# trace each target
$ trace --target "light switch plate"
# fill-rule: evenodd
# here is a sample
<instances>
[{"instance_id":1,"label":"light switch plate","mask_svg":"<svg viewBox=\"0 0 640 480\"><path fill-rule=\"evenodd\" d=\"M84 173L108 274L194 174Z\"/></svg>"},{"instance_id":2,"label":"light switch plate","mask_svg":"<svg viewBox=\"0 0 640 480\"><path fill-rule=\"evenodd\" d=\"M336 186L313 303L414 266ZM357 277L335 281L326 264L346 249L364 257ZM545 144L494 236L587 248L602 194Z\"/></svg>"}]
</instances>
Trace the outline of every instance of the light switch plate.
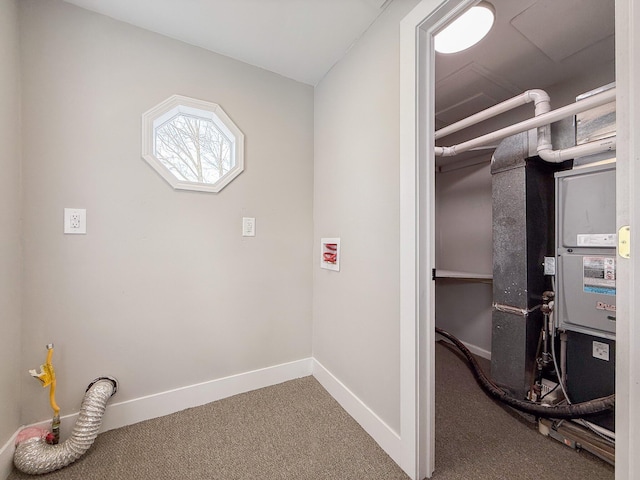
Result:
<instances>
[{"instance_id":1,"label":"light switch plate","mask_svg":"<svg viewBox=\"0 0 640 480\"><path fill-rule=\"evenodd\" d=\"M256 223L255 218L251 217L243 217L242 226L242 235L245 237L252 237L256 235Z\"/></svg>"},{"instance_id":2,"label":"light switch plate","mask_svg":"<svg viewBox=\"0 0 640 480\"><path fill-rule=\"evenodd\" d=\"M556 273L556 266L555 257L546 257L545 255L543 264L544 268L544 275L555 275Z\"/></svg>"}]
</instances>

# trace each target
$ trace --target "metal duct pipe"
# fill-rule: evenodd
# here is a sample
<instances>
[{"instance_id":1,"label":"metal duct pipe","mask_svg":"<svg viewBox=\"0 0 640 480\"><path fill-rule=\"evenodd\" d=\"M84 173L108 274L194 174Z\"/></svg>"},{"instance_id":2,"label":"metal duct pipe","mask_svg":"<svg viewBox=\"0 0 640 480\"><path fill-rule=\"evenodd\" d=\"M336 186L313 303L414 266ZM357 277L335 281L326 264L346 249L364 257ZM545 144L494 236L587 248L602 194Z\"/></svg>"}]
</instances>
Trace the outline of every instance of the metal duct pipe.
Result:
<instances>
[{"instance_id":1,"label":"metal duct pipe","mask_svg":"<svg viewBox=\"0 0 640 480\"><path fill-rule=\"evenodd\" d=\"M78 418L72 432L71 437L62 443L54 445L48 444L40 434L23 440L19 437L14 456L14 465L21 471L28 474L45 474L62 468L72 463L78 459L90 448L98 434L107 402L117 389L117 381L110 377L100 377L92 382L88 387L82 402Z\"/></svg>"},{"instance_id":2,"label":"metal duct pipe","mask_svg":"<svg viewBox=\"0 0 640 480\"><path fill-rule=\"evenodd\" d=\"M531 149L529 132L523 132L502 141L494 153L491 164L492 201L493 275L492 347L491 370L493 378L501 385L506 386L516 398L525 398L531 384L530 374L534 368L538 340L544 319L540 306L542 292L550 290L547 277L543 275L542 263L544 256L553 249L554 202L554 172L568 166L549 164L535 157L535 146Z\"/></svg>"},{"instance_id":3,"label":"metal duct pipe","mask_svg":"<svg viewBox=\"0 0 640 480\"><path fill-rule=\"evenodd\" d=\"M542 159L551 163L558 163L576 156L591 154L615 149L615 140L598 141L592 142L565 150L553 151L551 146L549 128L550 124L575 114L615 101L617 89L613 88L558 109L544 112L546 103L542 102L536 110L536 116L532 118L475 138L453 146L436 146L434 150L436 156L453 156L484 145L490 144L508 137L525 132L534 128L538 128L539 139L538 152ZM467 122L467 118L457 123L463 123L465 128L494 116L496 106L469 117L474 119L473 123ZM520 104L507 99L506 103L514 108ZM437 132L450 128L446 127ZM452 133L460 129L447 132ZM452 127L458 125L453 123Z\"/></svg>"}]
</instances>

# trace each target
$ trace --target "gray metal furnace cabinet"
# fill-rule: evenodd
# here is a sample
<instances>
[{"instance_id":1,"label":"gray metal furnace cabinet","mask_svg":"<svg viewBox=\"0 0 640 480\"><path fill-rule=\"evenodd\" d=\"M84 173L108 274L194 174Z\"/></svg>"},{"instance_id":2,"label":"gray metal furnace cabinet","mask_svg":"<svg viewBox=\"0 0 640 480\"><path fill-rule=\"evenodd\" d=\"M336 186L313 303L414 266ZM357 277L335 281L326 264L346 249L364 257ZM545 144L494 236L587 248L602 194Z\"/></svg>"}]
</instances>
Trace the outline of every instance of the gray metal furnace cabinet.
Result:
<instances>
[{"instance_id":1,"label":"gray metal furnace cabinet","mask_svg":"<svg viewBox=\"0 0 640 480\"><path fill-rule=\"evenodd\" d=\"M556 259L557 263L556 282L556 302L555 306L556 324L559 328L614 340L615 336L616 272L616 204L615 162L602 165L584 167L556 173Z\"/></svg>"}]
</instances>

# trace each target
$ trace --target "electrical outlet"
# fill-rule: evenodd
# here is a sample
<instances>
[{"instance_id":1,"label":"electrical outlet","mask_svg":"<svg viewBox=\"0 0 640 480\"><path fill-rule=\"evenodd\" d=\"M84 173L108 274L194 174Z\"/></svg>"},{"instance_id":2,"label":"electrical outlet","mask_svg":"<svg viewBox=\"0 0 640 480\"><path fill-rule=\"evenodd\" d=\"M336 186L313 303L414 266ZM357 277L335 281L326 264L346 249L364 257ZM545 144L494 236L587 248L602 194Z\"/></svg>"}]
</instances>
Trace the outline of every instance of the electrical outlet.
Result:
<instances>
[{"instance_id":1,"label":"electrical outlet","mask_svg":"<svg viewBox=\"0 0 640 480\"><path fill-rule=\"evenodd\" d=\"M72 212L70 216L70 228L73 230L78 230L80 227L81 223L80 218L80 214L76 212Z\"/></svg>"},{"instance_id":2,"label":"electrical outlet","mask_svg":"<svg viewBox=\"0 0 640 480\"><path fill-rule=\"evenodd\" d=\"M609 350L609 345L606 343L595 341L593 341L592 346L592 357L600 359L606 361L610 361Z\"/></svg>"},{"instance_id":3,"label":"electrical outlet","mask_svg":"<svg viewBox=\"0 0 640 480\"><path fill-rule=\"evenodd\" d=\"M80 209L64 208L64 234L86 234L86 209Z\"/></svg>"}]
</instances>

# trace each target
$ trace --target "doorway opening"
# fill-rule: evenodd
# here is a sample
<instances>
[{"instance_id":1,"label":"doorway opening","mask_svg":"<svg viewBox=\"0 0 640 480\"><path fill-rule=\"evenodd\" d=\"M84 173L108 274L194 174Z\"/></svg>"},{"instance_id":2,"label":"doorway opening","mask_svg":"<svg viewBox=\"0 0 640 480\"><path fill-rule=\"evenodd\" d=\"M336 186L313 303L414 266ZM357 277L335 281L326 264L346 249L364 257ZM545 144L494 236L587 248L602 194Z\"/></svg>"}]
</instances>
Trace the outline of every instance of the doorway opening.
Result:
<instances>
[{"instance_id":1,"label":"doorway opening","mask_svg":"<svg viewBox=\"0 0 640 480\"><path fill-rule=\"evenodd\" d=\"M512 42L497 31L489 34L486 41L496 43L492 48L483 42L476 47L483 49L481 54L439 56L433 52L432 34L474 2L449 2L437 10L429 11L418 35L418 60L415 73L419 79L417 97L424 102L415 113L419 126L414 137L419 175L415 205L422 224L414 233L419 239L416 250L427 265L427 272L417 276L418 291L424 292L423 304L418 299L418 309L425 317L419 347L427 353L417 353L418 365L426 379L422 387L425 396L432 396L434 387L429 375L435 371L432 345L436 339L430 331L437 324L448 327L482 357L492 357L492 318L493 300L491 281L493 267L491 151L477 151L454 160L433 158L432 132L533 87L550 91L554 109L574 102L579 95L615 81L614 17L612 5L608 14L609 30L601 35L592 32L588 35L555 33L551 25L545 25L545 44L540 46L539 31L529 24L536 5L529 2L499 2L494 2L498 20L519 37ZM532 114L529 108L523 107L467 131L449 136L442 145L455 144L517 122ZM434 459L433 449L427 446L431 431L421 438L426 464ZM424 404L421 419L426 423L434 414L434 410ZM587 21L590 14L582 11L575 23ZM588 56L593 60L587 69L579 59ZM562 52L552 51L554 43L564 43ZM530 55L516 52L521 47L533 51ZM602 6L602 2L590 2L596 9ZM542 1L538 7L556 5ZM514 50L515 57L510 57L505 50ZM548 256L556 256L553 247ZM497 53L495 60L488 52ZM546 12L554 17L562 14ZM435 97L435 102L424 101Z\"/></svg>"},{"instance_id":2,"label":"doorway opening","mask_svg":"<svg viewBox=\"0 0 640 480\"><path fill-rule=\"evenodd\" d=\"M557 229L571 230L571 235L615 234L615 167L606 169L610 186L596 204L611 206L602 214L605 225L573 224L573 215L596 216L596 211L561 211L556 225L554 174L599 161L601 156L581 157L574 161L546 165L539 160L533 147L516 161L521 146L512 147L507 141L496 141L454 156L435 156L435 325L455 335L490 366L491 376L516 398L561 402L584 401L614 393L615 363L615 323L606 312L592 312L591 303L615 305L615 245L611 242L582 250L573 238L564 249L556 248ZM542 89L550 95L553 110L577 101L583 95L615 82L615 6L596 1L582 2L578 13L570 3L493 0L496 17L492 30L480 43L455 55L435 54L435 125L438 146L456 145L533 117L533 106L528 103L452 134L440 136L442 129L522 93ZM615 115L615 103L612 111L595 112L587 119L579 115L554 123L552 141L555 150L585 142L582 124L596 117L602 125L605 115ZM612 414L595 423L580 423L586 440L595 431L593 452L613 463L615 428ZM494 418L477 427L488 443L505 439L504 448L497 449L495 457L519 440L531 445L539 439L510 436L510 430L499 431L499 411ZM438 394L453 377L452 370L443 365L446 355L436 354L436 410L441 423L447 415L448 400ZM584 262L612 262L609 284L602 289L587 289ZM438 445L452 444L451 429L436 429L436 450L445 464L447 449ZM470 415L460 441L473 433L474 420L492 416L490 407L484 414ZM557 272L544 272L544 258L564 269L563 282L554 282ZM546 302L545 308L557 304L556 312L542 315L545 291L560 297ZM575 441L556 433L558 422L540 424L563 441ZM559 186L585 177L563 172ZM598 345L605 351L596 361L587 346ZM597 194L592 184L578 203L588 201L588 191ZM601 378L595 381L589 372L602 369ZM602 468L604 476L614 474L596 463L587 468ZM575 264L577 274L569 273L567 259ZM588 326L583 319L587 314L597 318ZM516 430L519 424L506 422L503 428ZM615 119L606 133L615 135ZM605 177L593 173L596 184ZM538 427L538 418L525 419ZM590 137L604 133L589 132ZM567 309L567 301L576 305ZM462 451L472 452L472 445Z\"/></svg>"}]
</instances>

